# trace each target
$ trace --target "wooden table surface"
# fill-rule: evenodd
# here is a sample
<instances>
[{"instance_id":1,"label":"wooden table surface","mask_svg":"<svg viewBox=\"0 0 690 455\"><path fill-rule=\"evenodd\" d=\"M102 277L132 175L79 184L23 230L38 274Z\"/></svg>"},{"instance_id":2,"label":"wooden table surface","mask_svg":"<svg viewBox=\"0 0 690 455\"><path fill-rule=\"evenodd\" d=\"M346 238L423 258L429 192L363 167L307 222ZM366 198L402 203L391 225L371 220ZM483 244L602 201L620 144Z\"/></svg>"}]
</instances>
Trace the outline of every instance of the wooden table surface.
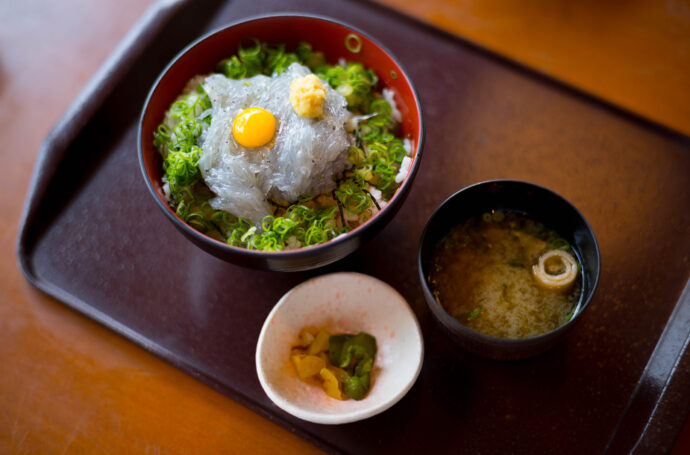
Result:
<instances>
[{"instance_id":1,"label":"wooden table surface","mask_svg":"<svg viewBox=\"0 0 690 455\"><path fill-rule=\"evenodd\" d=\"M317 453L316 448L31 287L21 275L14 251L23 205L40 144L67 107L148 5L150 1L116 0L27 0L19 2L0 1L0 17L4 18L0 33L0 136L5 140L0 156L8 171L0 182L0 334L0 453ZM422 3L409 0L382 0L392 6L516 60L674 130L690 134L690 2L676 0L623 2L579 1L524 1L436 0ZM690 453L690 422L685 425L673 453Z\"/></svg>"}]
</instances>

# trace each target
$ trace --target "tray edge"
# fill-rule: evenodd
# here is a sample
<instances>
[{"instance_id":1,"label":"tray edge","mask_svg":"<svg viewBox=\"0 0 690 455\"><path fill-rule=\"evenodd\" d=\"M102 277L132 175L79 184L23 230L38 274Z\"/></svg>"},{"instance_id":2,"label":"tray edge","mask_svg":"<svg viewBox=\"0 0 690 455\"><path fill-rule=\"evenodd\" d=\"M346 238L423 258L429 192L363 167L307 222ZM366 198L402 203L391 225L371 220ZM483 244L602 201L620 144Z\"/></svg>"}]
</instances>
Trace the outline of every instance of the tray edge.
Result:
<instances>
[{"instance_id":1,"label":"tray edge","mask_svg":"<svg viewBox=\"0 0 690 455\"><path fill-rule=\"evenodd\" d=\"M36 286L38 278L34 274L27 253L28 227L31 223L69 145L83 128L87 122L102 105L115 87L129 71L137 58L155 37L160 29L176 11L191 0L156 0L135 23L89 80L49 133L41 145L31 178L24 207L20 219L19 232L15 249L20 269L27 280Z\"/></svg>"},{"instance_id":2,"label":"tray edge","mask_svg":"<svg viewBox=\"0 0 690 455\"><path fill-rule=\"evenodd\" d=\"M686 383L690 378L690 371L677 371L679 365L688 352L690 344L690 332L686 331L690 323L690 279L682 291L649 359L625 408L605 448L605 453L640 453L651 438L660 438L651 432L656 414L665 407L671 398L668 394L672 379L677 379L676 374L681 373ZM672 437L674 443L683 427L682 421L680 426L673 431L669 427L664 435ZM641 408L644 412L645 418L642 422L635 410ZM670 356L661 354L662 351L671 352ZM647 392L643 389L654 389L654 393ZM640 434L635 439L630 437L635 434ZM688 407L686 415L690 412Z\"/></svg>"}]
</instances>

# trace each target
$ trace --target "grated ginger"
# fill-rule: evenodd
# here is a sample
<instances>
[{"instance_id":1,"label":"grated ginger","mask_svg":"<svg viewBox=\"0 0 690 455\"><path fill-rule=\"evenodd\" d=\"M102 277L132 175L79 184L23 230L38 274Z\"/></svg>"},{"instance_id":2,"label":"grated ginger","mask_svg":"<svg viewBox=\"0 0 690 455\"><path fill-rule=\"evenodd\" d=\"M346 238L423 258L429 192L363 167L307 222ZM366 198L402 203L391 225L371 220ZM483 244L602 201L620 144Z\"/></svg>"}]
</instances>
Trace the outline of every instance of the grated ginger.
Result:
<instances>
[{"instance_id":1,"label":"grated ginger","mask_svg":"<svg viewBox=\"0 0 690 455\"><path fill-rule=\"evenodd\" d=\"M315 118L323 115L323 104L326 97L326 88L317 76L313 74L310 74L293 80L290 86L290 102L297 114L304 117Z\"/></svg>"}]
</instances>

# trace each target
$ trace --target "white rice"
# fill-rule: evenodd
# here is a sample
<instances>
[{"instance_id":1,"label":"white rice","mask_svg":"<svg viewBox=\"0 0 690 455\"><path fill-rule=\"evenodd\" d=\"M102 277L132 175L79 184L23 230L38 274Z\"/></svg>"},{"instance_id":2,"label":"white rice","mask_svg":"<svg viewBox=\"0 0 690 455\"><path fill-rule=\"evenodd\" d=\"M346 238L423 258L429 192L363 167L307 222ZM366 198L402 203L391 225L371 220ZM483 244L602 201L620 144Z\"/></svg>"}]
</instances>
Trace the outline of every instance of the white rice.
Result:
<instances>
[{"instance_id":1,"label":"white rice","mask_svg":"<svg viewBox=\"0 0 690 455\"><path fill-rule=\"evenodd\" d=\"M412 162L412 157L407 156L402 159L399 171L395 178L395 182L399 184L404 180L408 173Z\"/></svg>"},{"instance_id":2,"label":"white rice","mask_svg":"<svg viewBox=\"0 0 690 455\"><path fill-rule=\"evenodd\" d=\"M395 100L393 91L385 87L382 92L383 98L390 104L391 108L391 115L393 120L398 123L402 122L402 115L397 106Z\"/></svg>"}]
</instances>

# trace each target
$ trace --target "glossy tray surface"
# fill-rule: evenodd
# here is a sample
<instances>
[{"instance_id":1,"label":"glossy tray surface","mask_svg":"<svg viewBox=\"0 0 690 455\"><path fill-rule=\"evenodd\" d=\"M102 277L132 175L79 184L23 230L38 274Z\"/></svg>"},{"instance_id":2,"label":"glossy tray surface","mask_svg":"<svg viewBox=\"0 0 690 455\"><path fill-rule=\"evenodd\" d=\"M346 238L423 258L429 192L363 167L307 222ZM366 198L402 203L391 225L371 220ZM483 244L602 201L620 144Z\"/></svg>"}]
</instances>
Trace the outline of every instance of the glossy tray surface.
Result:
<instances>
[{"instance_id":1,"label":"glossy tray surface","mask_svg":"<svg viewBox=\"0 0 690 455\"><path fill-rule=\"evenodd\" d=\"M690 359L686 351L690 321L690 298L686 289L690 260L690 141L583 95L439 31L367 2L218 0L159 3L134 29L44 144L34 178L19 241L19 260L28 279L36 286L137 343L217 389L331 452L377 453L383 450L485 453L586 453L669 450L690 409ZM240 268L216 259L189 243L164 217L148 193L137 164L136 125L148 89L169 60L190 41L225 24L252 15L277 11L306 12L333 17L365 30L394 52L415 82L424 108L426 128L425 157L408 198L395 219L370 243L351 256L324 269L298 274L269 273ZM437 331L425 309L416 268L417 245L425 222L438 203L465 185L496 178L527 180L552 189L573 203L587 219L597 235L602 255L600 286L588 312L558 347L532 360L500 363L457 352ZM263 320L283 293L311 276L344 269L371 274L392 285L406 298L419 318L425 338L425 364L416 385L401 402L377 417L348 425L326 426L301 422L276 408L261 390L254 367L254 351Z\"/></svg>"}]
</instances>

